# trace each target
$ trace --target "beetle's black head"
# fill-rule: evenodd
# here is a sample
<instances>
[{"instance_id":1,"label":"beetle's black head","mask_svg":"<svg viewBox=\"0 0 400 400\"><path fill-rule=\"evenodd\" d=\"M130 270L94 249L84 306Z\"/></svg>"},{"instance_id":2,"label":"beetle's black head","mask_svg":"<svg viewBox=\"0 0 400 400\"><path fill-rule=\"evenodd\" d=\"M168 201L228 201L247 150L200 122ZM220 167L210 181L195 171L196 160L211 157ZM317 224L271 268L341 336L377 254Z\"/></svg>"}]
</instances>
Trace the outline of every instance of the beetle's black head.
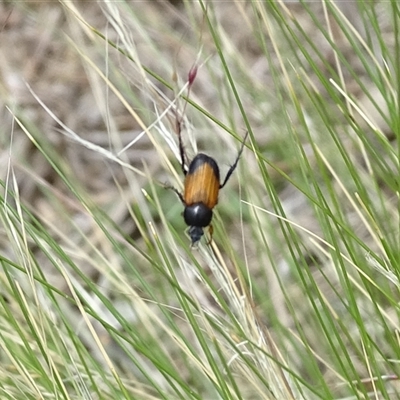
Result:
<instances>
[{"instance_id":1,"label":"beetle's black head","mask_svg":"<svg viewBox=\"0 0 400 400\"><path fill-rule=\"evenodd\" d=\"M186 206L183 214L186 224L190 226L189 230L189 234L193 245L198 242L203 234L203 228L209 225L212 219L213 214L212 210L202 203L201 202L188 206Z\"/></svg>"},{"instance_id":2,"label":"beetle's black head","mask_svg":"<svg viewBox=\"0 0 400 400\"><path fill-rule=\"evenodd\" d=\"M190 226L189 231L189 235L191 239L191 246L195 246L200 240L204 233L202 227L192 226Z\"/></svg>"},{"instance_id":3,"label":"beetle's black head","mask_svg":"<svg viewBox=\"0 0 400 400\"><path fill-rule=\"evenodd\" d=\"M213 215L212 210L202 203L201 202L188 206L186 206L183 213L184 219L187 225L195 227L205 227L209 225L211 221Z\"/></svg>"}]
</instances>

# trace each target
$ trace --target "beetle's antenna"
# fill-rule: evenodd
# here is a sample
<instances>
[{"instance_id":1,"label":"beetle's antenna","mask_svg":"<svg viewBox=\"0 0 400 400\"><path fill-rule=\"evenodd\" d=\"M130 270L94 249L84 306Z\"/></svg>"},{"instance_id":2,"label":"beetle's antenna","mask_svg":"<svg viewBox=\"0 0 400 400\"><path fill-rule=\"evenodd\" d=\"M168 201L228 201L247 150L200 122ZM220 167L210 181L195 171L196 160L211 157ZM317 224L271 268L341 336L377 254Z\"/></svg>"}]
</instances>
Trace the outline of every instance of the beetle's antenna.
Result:
<instances>
[{"instance_id":1,"label":"beetle's antenna","mask_svg":"<svg viewBox=\"0 0 400 400\"><path fill-rule=\"evenodd\" d=\"M176 121L176 130L178 135L179 149L181 160L181 167L184 175L188 174L185 168L186 158L181 134L182 128L181 129L182 124L182 118L181 118L177 116Z\"/></svg>"},{"instance_id":2,"label":"beetle's antenna","mask_svg":"<svg viewBox=\"0 0 400 400\"><path fill-rule=\"evenodd\" d=\"M238 153L237 157L235 161L228 171L223 183L220 185L220 189L222 189L228 181L230 177L234 171L237 166L239 160L242 153L244 149L245 143L248 136L248 131L247 131L242 143L241 147Z\"/></svg>"},{"instance_id":3,"label":"beetle's antenna","mask_svg":"<svg viewBox=\"0 0 400 400\"><path fill-rule=\"evenodd\" d=\"M187 100L186 100L183 107L180 112L177 108L175 112L176 121L175 119L176 128L175 128L178 136L180 156L181 158L181 168L185 176L187 173L185 166L187 157L186 156L184 147L182 139L182 133L183 117L185 114L187 106ZM188 74L187 87L187 97L189 99L192 86L197 74L198 68L198 60L196 60L194 64L190 70Z\"/></svg>"}]
</instances>

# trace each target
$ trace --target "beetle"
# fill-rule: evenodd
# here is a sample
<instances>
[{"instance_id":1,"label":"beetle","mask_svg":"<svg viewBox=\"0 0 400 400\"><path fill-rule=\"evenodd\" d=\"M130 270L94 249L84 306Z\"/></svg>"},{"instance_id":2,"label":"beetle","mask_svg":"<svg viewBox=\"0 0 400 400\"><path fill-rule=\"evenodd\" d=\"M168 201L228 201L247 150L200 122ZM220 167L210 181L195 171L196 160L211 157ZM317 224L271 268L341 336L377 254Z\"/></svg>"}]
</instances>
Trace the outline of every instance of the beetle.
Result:
<instances>
[{"instance_id":1,"label":"beetle","mask_svg":"<svg viewBox=\"0 0 400 400\"><path fill-rule=\"evenodd\" d=\"M179 147L182 171L185 176L183 194L173 187L168 187L174 190L185 207L183 213L184 221L189 227L189 233L192 247L199 241L204 233L202 229L210 225L210 234L212 238L212 227L211 222L213 215L213 208L217 205L219 192L226 184L236 168L244 148L248 133L247 131L235 161L229 169L225 178L221 184L218 163L211 157L203 153L197 154L190 163L188 169L185 168L186 157L181 135L181 130L178 128Z\"/></svg>"}]
</instances>

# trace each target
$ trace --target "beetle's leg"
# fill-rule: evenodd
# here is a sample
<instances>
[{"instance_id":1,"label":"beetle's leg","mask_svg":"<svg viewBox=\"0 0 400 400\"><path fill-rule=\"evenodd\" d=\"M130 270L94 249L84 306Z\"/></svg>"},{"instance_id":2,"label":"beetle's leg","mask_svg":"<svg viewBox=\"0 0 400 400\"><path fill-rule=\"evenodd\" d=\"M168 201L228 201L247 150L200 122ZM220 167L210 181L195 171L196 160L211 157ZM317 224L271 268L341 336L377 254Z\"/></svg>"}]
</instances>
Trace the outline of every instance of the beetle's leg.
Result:
<instances>
[{"instance_id":1,"label":"beetle's leg","mask_svg":"<svg viewBox=\"0 0 400 400\"><path fill-rule=\"evenodd\" d=\"M223 182L220 186L220 189L222 189L228 181L230 177L234 171L237 166L239 160L242 153L244 149L246 138L247 140L248 133L247 131L243 141L240 149L238 153L237 157L235 161L228 171L228 172Z\"/></svg>"},{"instance_id":2,"label":"beetle's leg","mask_svg":"<svg viewBox=\"0 0 400 400\"><path fill-rule=\"evenodd\" d=\"M169 189L175 192L178 196L182 203L185 204L184 198L181 192L180 192L174 187L170 185L164 185L165 190L166 189Z\"/></svg>"},{"instance_id":3,"label":"beetle's leg","mask_svg":"<svg viewBox=\"0 0 400 400\"><path fill-rule=\"evenodd\" d=\"M209 226L209 230L208 232L210 237L207 243L207 245L211 245L211 244L213 240L212 238L214 229L213 230L213 226L211 223Z\"/></svg>"}]
</instances>

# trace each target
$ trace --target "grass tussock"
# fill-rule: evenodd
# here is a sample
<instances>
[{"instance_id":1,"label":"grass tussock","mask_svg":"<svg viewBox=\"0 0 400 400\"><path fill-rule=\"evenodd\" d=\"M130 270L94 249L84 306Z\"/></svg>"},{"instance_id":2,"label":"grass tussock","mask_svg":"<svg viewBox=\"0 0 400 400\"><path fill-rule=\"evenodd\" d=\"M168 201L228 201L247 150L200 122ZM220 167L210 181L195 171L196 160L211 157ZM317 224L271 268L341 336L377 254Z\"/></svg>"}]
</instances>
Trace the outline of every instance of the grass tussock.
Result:
<instances>
[{"instance_id":1,"label":"grass tussock","mask_svg":"<svg viewBox=\"0 0 400 400\"><path fill-rule=\"evenodd\" d=\"M0 111L1 115L0 140L0 298L1 398L130 399L397 399L399 395L399 216L398 193L399 159L399 6L397 2L221 2L184 0L179 2L8 2L0 5ZM176 121L181 122L185 149L191 158L201 150L217 160L224 177L247 131L250 135L236 171L222 192L215 211L213 243L207 245L207 233L197 249L190 248L179 200L165 185L182 188Z\"/></svg>"}]
</instances>

